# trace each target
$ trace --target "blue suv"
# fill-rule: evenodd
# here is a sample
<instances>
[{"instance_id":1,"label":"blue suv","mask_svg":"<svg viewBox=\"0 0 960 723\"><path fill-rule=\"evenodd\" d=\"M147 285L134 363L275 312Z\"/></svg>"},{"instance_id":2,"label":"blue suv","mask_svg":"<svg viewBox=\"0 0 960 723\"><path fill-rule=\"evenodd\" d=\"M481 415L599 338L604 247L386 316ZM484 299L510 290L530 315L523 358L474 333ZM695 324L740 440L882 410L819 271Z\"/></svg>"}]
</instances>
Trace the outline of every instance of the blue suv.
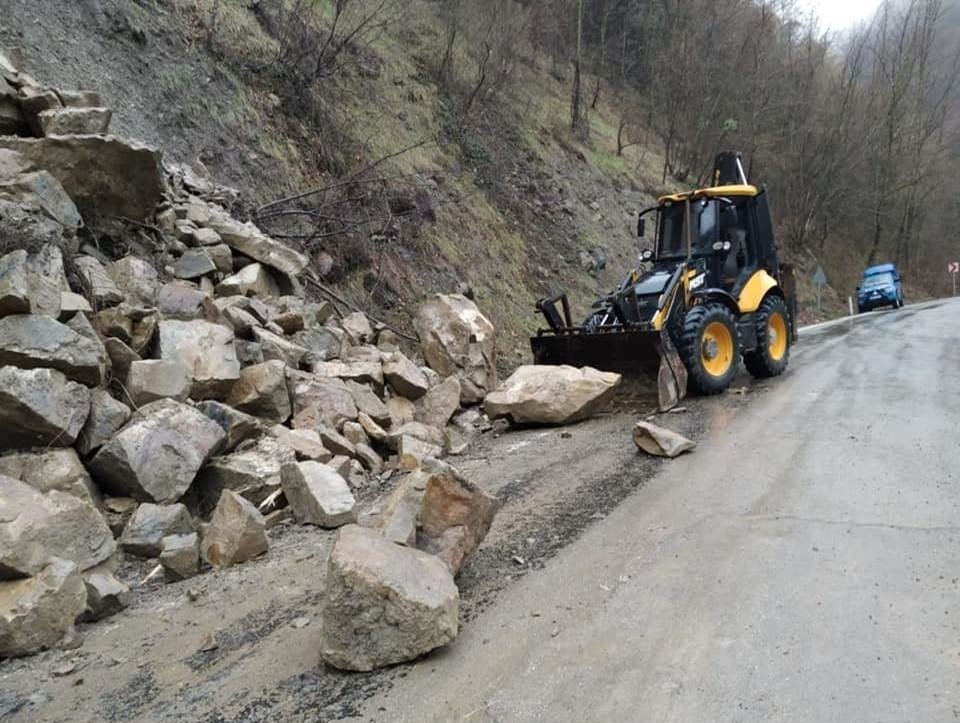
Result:
<instances>
[{"instance_id":1,"label":"blue suv","mask_svg":"<svg viewBox=\"0 0 960 723\"><path fill-rule=\"evenodd\" d=\"M859 286L857 288L857 302L858 314L882 306L889 306L893 308L898 308L904 305L901 277L894 264L882 264L866 268Z\"/></svg>"}]
</instances>

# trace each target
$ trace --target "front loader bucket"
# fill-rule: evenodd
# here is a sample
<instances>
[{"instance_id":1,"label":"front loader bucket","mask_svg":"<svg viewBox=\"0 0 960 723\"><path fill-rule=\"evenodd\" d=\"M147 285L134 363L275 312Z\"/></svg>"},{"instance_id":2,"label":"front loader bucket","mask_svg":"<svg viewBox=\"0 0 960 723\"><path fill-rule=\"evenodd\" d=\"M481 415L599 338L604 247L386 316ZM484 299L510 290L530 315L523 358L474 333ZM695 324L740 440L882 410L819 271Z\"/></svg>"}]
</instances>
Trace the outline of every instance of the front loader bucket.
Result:
<instances>
[{"instance_id":1,"label":"front loader bucket","mask_svg":"<svg viewBox=\"0 0 960 723\"><path fill-rule=\"evenodd\" d=\"M617 372L629 377L656 377L660 409L665 410L670 408L686 395L686 371L666 331L617 330L589 332L578 329L568 329L560 333L542 332L530 340L535 364L588 366L605 371Z\"/></svg>"}]
</instances>

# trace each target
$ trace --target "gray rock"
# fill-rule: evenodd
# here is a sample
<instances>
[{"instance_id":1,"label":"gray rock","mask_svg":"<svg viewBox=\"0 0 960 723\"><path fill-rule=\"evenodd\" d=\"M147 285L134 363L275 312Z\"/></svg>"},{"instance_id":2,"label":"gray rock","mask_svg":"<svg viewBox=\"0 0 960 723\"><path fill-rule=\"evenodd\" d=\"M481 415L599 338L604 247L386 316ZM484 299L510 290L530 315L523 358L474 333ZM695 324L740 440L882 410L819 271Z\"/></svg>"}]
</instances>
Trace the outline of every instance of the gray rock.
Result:
<instances>
[{"instance_id":1,"label":"gray rock","mask_svg":"<svg viewBox=\"0 0 960 723\"><path fill-rule=\"evenodd\" d=\"M414 659L453 640L458 632L459 594L449 570L441 560L421 551L396 545L375 532L350 524L340 530L329 560L325 582L326 590L322 611L321 659L329 665L346 670L365 671Z\"/></svg>"},{"instance_id":2,"label":"gray rock","mask_svg":"<svg viewBox=\"0 0 960 723\"><path fill-rule=\"evenodd\" d=\"M119 538L139 504L135 499L126 497L110 497L108 496L103 498L101 510L115 538Z\"/></svg>"},{"instance_id":3,"label":"gray rock","mask_svg":"<svg viewBox=\"0 0 960 723\"><path fill-rule=\"evenodd\" d=\"M268 543L264 518L253 504L231 490L224 490L214 512L209 525L205 528L201 543L201 555L208 563L217 568L223 568L255 558L268 550Z\"/></svg>"},{"instance_id":4,"label":"gray rock","mask_svg":"<svg viewBox=\"0 0 960 723\"><path fill-rule=\"evenodd\" d=\"M0 318L0 364L30 369L45 368L58 370L70 379L92 386L98 386L102 381L106 370L101 355L101 347L51 317L31 314L27 315L11 315Z\"/></svg>"},{"instance_id":5,"label":"gray rock","mask_svg":"<svg viewBox=\"0 0 960 723\"><path fill-rule=\"evenodd\" d=\"M306 349L267 329L255 328L253 331L255 340L260 345L264 360L280 360L293 369L297 369L302 361L308 353Z\"/></svg>"},{"instance_id":6,"label":"gray rock","mask_svg":"<svg viewBox=\"0 0 960 723\"><path fill-rule=\"evenodd\" d=\"M50 557L57 557L75 562L83 570L111 557L115 549L114 539L105 521L92 505L70 494L54 490L44 494L25 483L9 477L0 476L0 579L11 579L36 574L44 567Z\"/></svg>"},{"instance_id":7,"label":"gray rock","mask_svg":"<svg viewBox=\"0 0 960 723\"><path fill-rule=\"evenodd\" d=\"M158 560L163 567L165 578L169 581L183 580L198 574L200 570L200 551L199 536L195 533L166 536L161 542L161 552Z\"/></svg>"},{"instance_id":8,"label":"gray rock","mask_svg":"<svg viewBox=\"0 0 960 723\"><path fill-rule=\"evenodd\" d=\"M327 328L319 327L320 328L307 329L294 333L291 337L292 342L308 351L304 360L309 365L338 358L341 354L342 348L342 341L336 334Z\"/></svg>"},{"instance_id":9,"label":"gray rock","mask_svg":"<svg viewBox=\"0 0 960 723\"><path fill-rule=\"evenodd\" d=\"M282 487L288 503L291 507L296 520L302 524L312 524L327 528L339 527L356 521L356 504L346 480L330 467L314 460L284 465L282 472Z\"/></svg>"},{"instance_id":10,"label":"gray rock","mask_svg":"<svg viewBox=\"0 0 960 723\"><path fill-rule=\"evenodd\" d=\"M224 440L225 434L220 426L197 409L173 400L159 400L142 407L121 430L94 456L89 465L92 475L104 490L119 496L128 496L147 501L170 502L179 498L188 488L202 465Z\"/></svg>"},{"instance_id":11,"label":"gray rock","mask_svg":"<svg viewBox=\"0 0 960 723\"><path fill-rule=\"evenodd\" d=\"M348 380L346 386L352 396L359 413L363 413L382 426L390 426L392 421L389 409L374 392L369 386Z\"/></svg>"},{"instance_id":12,"label":"gray rock","mask_svg":"<svg viewBox=\"0 0 960 723\"><path fill-rule=\"evenodd\" d=\"M253 342L241 339L235 339L235 349L242 368L263 362L264 358L261 345L257 342Z\"/></svg>"},{"instance_id":13,"label":"gray rock","mask_svg":"<svg viewBox=\"0 0 960 723\"><path fill-rule=\"evenodd\" d=\"M37 116L44 136L85 135L105 135L108 131L113 112L107 108L54 108L39 112Z\"/></svg>"},{"instance_id":14,"label":"gray rock","mask_svg":"<svg viewBox=\"0 0 960 723\"><path fill-rule=\"evenodd\" d=\"M461 295L438 295L421 306L414 320L414 326L421 341L421 350L429 366L444 377L456 374L461 382L462 403L468 404L481 401L487 393L496 387L495 331L493 326L472 301Z\"/></svg>"},{"instance_id":15,"label":"gray rock","mask_svg":"<svg viewBox=\"0 0 960 723\"><path fill-rule=\"evenodd\" d=\"M288 375L288 385L290 386L294 409L293 427L318 430L319 425L325 425L335 429L341 427L344 422L357 419L358 411L350 390L342 380L317 378L310 375L294 373Z\"/></svg>"},{"instance_id":16,"label":"gray rock","mask_svg":"<svg viewBox=\"0 0 960 723\"><path fill-rule=\"evenodd\" d=\"M130 589L113 575L106 565L99 565L81 573L86 591L86 606L79 618L84 621L98 621L114 615L128 606L131 596Z\"/></svg>"},{"instance_id":17,"label":"gray rock","mask_svg":"<svg viewBox=\"0 0 960 723\"><path fill-rule=\"evenodd\" d=\"M286 383L285 364L278 360L272 360L245 368L240 373L240 377L228 394L226 402L235 408L273 423L282 423L291 417L292 407Z\"/></svg>"},{"instance_id":18,"label":"gray rock","mask_svg":"<svg viewBox=\"0 0 960 723\"><path fill-rule=\"evenodd\" d=\"M226 246L222 241L220 235L210 228L199 227L201 228L195 228L192 232L192 239L195 246L208 247L220 245ZM188 214L188 220L192 220ZM194 223L200 223L195 220Z\"/></svg>"},{"instance_id":19,"label":"gray rock","mask_svg":"<svg viewBox=\"0 0 960 723\"><path fill-rule=\"evenodd\" d=\"M115 399L104 389L98 388L91 391L90 412L75 445L78 452L84 455L88 455L98 449L114 435L129 419L132 413L128 406Z\"/></svg>"},{"instance_id":20,"label":"gray rock","mask_svg":"<svg viewBox=\"0 0 960 723\"><path fill-rule=\"evenodd\" d=\"M60 295L60 312L57 318L62 322L66 322L78 313L88 315L92 314L93 310L89 302L82 295L69 291L62 291Z\"/></svg>"},{"instance_id":21,"label":"gray rock","mask_svg":"<svg viewBox=\"0 0 960 723\"><path fill-rule=\"evenodd\" d=\"M283 330L283 334L292 335L304 330L306 326L305 305L303 299L295 296L284 296L275 300L271 309L270 320Z\"/></svg>"},{"instance_id":22,"label":"gray rock","mask_svg":"<svg viewBox=\"0 0 960 723\"><path fill-rule=\"evenodd\" d=\"M75 563L53 557L35 577L5 582L0 582L0 658L28 655L53 646L71 629L75 620L85 610L86 592L84 583Z\"/></svg>"},{"instance_id":23,"label":"gray rock","mask_svg":"<svg viewBox=\"0 0 960 723\"><path fill-rule=\"evenodd\" d=\"M192 381L188 370L177 361L157 360L140 360L131 363L126 382L126 391L133 403L138 407L160 399L169 398L182 402L187 400L191 391Z\"/></svg>"},{"instance_id":24,"label":"gray rock","mask_svg":"<svg viewBox=\"0 0 960 723\"><path fill-rule=\"evenodd\" d=\"M416 548L417 536L417 519L430 474L419 467L405 475L384 502L377 519L375 528L387 539L395 543Z\"/></svg>"},{"instance_id":25,"label":"gray rock","mask_svg":"<svg viewBox=\"0 0 960 723\"><path fill-rule=\"evenodd\" d=\"M374 331L367 316L362 312L355 312L345 316L340 322L341 326L346 333L353 344L365 344L374 340Z\"/></svg>"},{"instance_id":26,"label":"gray rock","mask_svg":"<svg viewBox=\"0 0 960 723\"><path fill-rule=\"evenodd\" d=\"M414 403L402 396L395 396L387 399L385 403L390 414L391 420L389 427L398 428L407 423L415 420L416 409Z\"/></svg>"},{"instance_id":27,"label":"gray rock","mask_svg":"<svg viewBox=\"0 0 960 723\"><path fill-rule=\"evenodd\" d=\"M648 422L641 421L636 423L633 432L633 438L638 448L650 455L672 458L695 448L695 442L678 433Z\"/></svg>"},{"instance_id":28,"label":"gray rock","mask_svg":"<svg viewBox=\"0 0 960 723\"><path fill-rule=\"evenodd\" d=\"M509 417L514 423L565 424L587 418L602 410L612 399L621 381L621 374L598 371L590 367L576 368L571 366L527 365L520 367L494 391L490 392L484 400L484 411L492 417Z\"/></svg>"},{"instance_id":29,"label":"gray rock","mask_svg":"<svg viewBox=\"0 0 960 723\"><path fill-rule=\"evenodd\" d=\"M195 279L205 275L212 274L217 271L217 267L206 248L196 248L187 250L177 261L174 266L174 274L177 278L184 279Z\"/></svg>"},{"instance_id":30,"label":"gray rock","mask_svg":"<svg viewBox=\"0 0 960 723\"><path fill-rule=\"evenodd\" d=\"M128 344L117 338L106 338L103 343L104 349L110 363L114 377L118 379L125 379L130 367L133 362L141 359L140 355L132 349ZM78 315L68 323L72 323L82 315Z\"/></svg>"},{"instance_id":31,"label":"gray rock","mask_svg":"<svg viewBox=\"0 0 960 723\"><path fill-rule=\"evenodd\" d=\"M194 523L186 507L182 504L159 505L150 503L142 503L137 508L124 529L120 539L120 546L128 553L139 557L152 558L158 557L162 550L162 539L168 536L178 534L188 534L195 531Z\"/></svg>"},{"instance_id":32,"label":"gray rock","mask_svg":"<svg viewBox=\"0 0 960 723\"><path fill-rule=\"evenodd\" d=\"M342 432L343 435L352 445L369 444L370 441L362 425L358 422L346 422L343 427Z\"/></svg>"},{"instance_id":33,"label":"gray rock","mask_svg":"<svg viewBox=\"0 0 960 723\"><path fill-rule=\"evenodd\" d=\"M321 440L326 448L336 455L344 455L350 457L355 456L356 452L355 445L342 435L332 428L320 425L317 430Z\"/></svg>"},{"instance_id":34,"label":"gray rock","mask_svg":"<svg viewBox=\"0 0 960 723\"><path fill-rule=\"evenodd\" d=\"M124 303L98 312L94 318L94 322L99 338L116 338L121 340L131 348L136 354L144 354L151 343L156 331L158 320L158 316L155 310L142 307L136 307ZM72 326L80 320L75 318L68 323Z\"/></svg>"},{"instance_id":35,"label":"gray rock","mask_svg":"<svg viewBox=\"0 0 960 723\"><path fill-rule=\"evenodd\" d=\"M76 256L74 262L86 294L91 298L98 308L103 308L121 303L126 298L111 278L102 264L96 259L91 256Z\"/></svg>"},{"instance_id":36,"label":"gray rock","mask_svg":"<svg viewBox=\"0 0 960 723\"><path fill-rule=\"evenodd\" d=\"M112 263L107 269L108 275L119 290L125 295L128 303L152 307L157 305L160 286L157 272L153 266L144 260L134 256L127 256Z\"/></svg>"},{"instance_id":37,"label":"gray rock","mask_svg":"<svg viewBox=\"0 0 960 723\"><path fill-rule=\"evenodd\" d=\"M31 302L27 267L28 255L25 249L17 249L0 257L0 316L5 316L11 314L26 314L31 312Z\"/></svg>"},{"instance_id":38,"label":"gray rock","mask_svg":"<svg viewBox=\"0 0 960 723\"><path fill-rule=\"evenodd\" d=\"M383 358L382 370L384 377L394 391L402 397L412 400L416 400L425 394L429 388L428 380L419 367L408 358L400 352L394 352Z\"/></svg>"},{"instance_id":39,"label":"gray rock","mask_svg":"<svg viewBox=\"0 0 960 723\"><path fill-rule=\"evenodd\" d=\"M271 272L263 264L255 263L246 266L236 273L224 278L216 287L215 292L217 296L226 297L237 295L244 296L254 296L263 299L280 296L280 287Z\"/></svg>"},{"instance_id":40,"label":"gray rock","mask_svg":"<svg viewBox=\"0 0 960 723\"><path fill-rule=\"evenodd\" d=\"M178 362L188 369L193 382L190 396L195 399L222 399L240 375L240 366L234 345L234 337L231 330L219 325L200 320L188 321L166 320L160 322L158 336L158 352L161 359Z\"/></svg>"},{"instance_id":41,"label":"gray rock","mask_svg":"<svg viewBox=\"0 0 960 723\"><path fill-rule=\"evenodd\" d=\"M242 224L224 213L213 211L209 226L221 236L223 242L236 251L252 259L291 276L295 276L303 272L309 262L306 256L263 234L254 224L249 222Z\"/></svg>"},{"instance_id":42,"label":"gray rock","mask_svg":"<svg viewBox=\"0 0 960 723\"><path fill-rule=\"evenodd\" d=\"M90 390L81 384L70 381L60 372L52 369L40 369L26 370L10 366L2 366L0 370L0 428L5 432L0 437L0 450L45 446L63 447L72 445L76 440L87 418L90 408Z\"/></svg>"},{"instance_id":43,"label":"gray rock","mask_svg":"<svg viewBox=\"0 0 960 723\"><path fill-rule=\"evenodd\" d=\"M38 251L30 256L28 260L28 273L31 297L31 313L47 315L55 319L59 317L61 309L61 295L63 291L69 289L64 269L64 262L61 250L53 244L46 244Z\"/></svg>"},{"instance_id":44,"label":"gray rock","mask_svg":"<svg viewBox=\"0 0 960 723\"><path fill-rule=\"evenodd\" d=\"M318 362L311 367L313 372L317 377L336 378L354 381L360 383L372 383L382 390L384 380L381 363L378 359L374 362L362 361L340 361Z\"/></svg>"},{"instance_id":45,"label":"gray rock","mask_svg":"<svg viewBox=\"0 0 960 723\"><path fill-rule=\"evenodd\" d=\"M55 490L72 495L91 505L96 505L99 500L99 494L75 450L71 448L38 450L10 453L0 456L0 474L22 481L43 494Z\"/></svg>"},{"instance_id":46,"label":"gray rock","mask_svg":"<svg viewBox=\"0 0 960 723\"><path fill-rule=\"evenodd\" d=\"M432 427L443 429L460 406L461 388L460 382L456 376L452 376L432 388L416 403L416 420Z\"/></svg>"},{"instance_id":47,"label":"gray rock","mask_svg":"<svg viewBox=\"0 0 960 723\"><path fill-rule=\"evenodd\" d=\"M205 246L206 251L216 267L216 271L221 274L229 274L232 272L233 260L232 252L229 247L224 244L217 244ZM201 229L205 231L210 229Z\"/></svg>"},{"instance_id":48,"label":"gray rock","mask_svg":"<svg viewBox=\"0 0 960 723\"><path fill-rule=\"evenodd\" d=\"M384 463L380 455L367 444L362 442L355 444L355 455L365 469L374 474L379 474L383 471Z\"/></svg>"},{"instance_id":49,"label":"gray rock","mask_svg":"<svg viewBox=\"0 0 960 723\"><path fill-rule=\"evenodd\" d=\"M276 425L270 428L271 434L283 445L294 451L297 460L311 460L324 463L328 462L333 457L332 453L325 448L319 435L315 430L303 429L290 429L281 425Z\"/></svg>"},{"instance_id":50,"label":"gray rock","mask_svg":"<svg viewBox=\"0 0 960 723\"><path fill-rule=\"evenodd\" d=\"M151 217L162 198L164 183L159 152L142 145L126 142L111 136L75 135L50 137L39 139L6 137L0 138L0 146L19 152L35 167L48 171L59 181L81 211L101 217L126 217L136 221L144 221Z\"/></svg>"},{"instance_id":51,"label":"gray rock","mask_svg":"<svg viewBox=\"0 0 960 723\"><path fill-rule=\"evenodd\" d=\"M227 453L235 449L241 442L258 437L264 433L264 427L257 418L217 401L206 401L196 405L198 409L222 428L226 436L220 448L220 452Z\"/></svg>"},{"instance_id":52,"label":"gray rock","mask_svg":"<svg viewBox=\"0 0 960 723\"><path fill-rule=\"evenodd\" d=\"M213 458L201 471L185 501L202 515L208 514L220 498L223 490L235 491L258 506L281 486L281 466L295 460L294 452L269 435L258 439L253 443L244 445L229 454Z\"/></svg>"},{"instance_id":53,"label":"gray rock","mask_svg":"<svg viewBox=\"0 0 960 723\"><path fill-rule=\"evenodd\" d=\"M171 282L159 287L157 304L160 312L165 319L171 319L187 321L193 320L204 315L204 301L211 299L209 295L192 286L187 285L181 282Z\"/></svg>"},{"instance_id":54,"label":"gray rock","mask_svg":"<svg viewBox=\"0 0 960 723\"><path fill-rule=\"evenodd\" d=\"M358 415L358 421L368 438L377 443L385 443L388 438L388 434L377 422L364 412L360 411Z\"/></svg>"}]
</instances>

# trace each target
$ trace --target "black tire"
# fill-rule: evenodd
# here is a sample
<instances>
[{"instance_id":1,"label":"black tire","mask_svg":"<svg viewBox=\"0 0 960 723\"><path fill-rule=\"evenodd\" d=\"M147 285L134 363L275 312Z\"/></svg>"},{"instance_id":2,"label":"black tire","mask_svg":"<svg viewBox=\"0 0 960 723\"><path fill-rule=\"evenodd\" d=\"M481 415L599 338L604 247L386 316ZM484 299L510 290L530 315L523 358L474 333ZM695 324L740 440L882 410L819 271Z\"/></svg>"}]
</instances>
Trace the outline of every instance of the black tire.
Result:
<instances>
[{"instance_id":1,"label":"black tire","mask_svg":"<svg viewBox=\"0 0 960 723\"><path fill-rule=\"evenodd\" d=\"M785 301L780 296L772 295L765 298L755 316L757 336L757 349L744 354L744 364L749 373L756 378L766 378L776 376L782 373L788 365L791 343L790 321ZM778 327L784 338L782 346L777 344L779 339L776 335ZM782 324L778 323L775 318L776 314L780 316Z\"/></svg>"},{"instance_id":2,"label":"black tire","mask_svg":"<svg viewBox=\"0 0 960 723\"><path fill-rule=\"evenodd\" d=\"M730 384L738 371L740 352L739 338L734 316L724 305L715 303L697 305L685 313L679 337L679 352L688 372L688 385L691 391L703 395L713 395L723 392ZM713 373L704 365L712 362L704 358L714 350L705 350L704 332L714 324L719 324L726 328L729 335L729 348L722 354L725 360L729 354L729 367L721 373Z\"/></svg>"}]
</instances>

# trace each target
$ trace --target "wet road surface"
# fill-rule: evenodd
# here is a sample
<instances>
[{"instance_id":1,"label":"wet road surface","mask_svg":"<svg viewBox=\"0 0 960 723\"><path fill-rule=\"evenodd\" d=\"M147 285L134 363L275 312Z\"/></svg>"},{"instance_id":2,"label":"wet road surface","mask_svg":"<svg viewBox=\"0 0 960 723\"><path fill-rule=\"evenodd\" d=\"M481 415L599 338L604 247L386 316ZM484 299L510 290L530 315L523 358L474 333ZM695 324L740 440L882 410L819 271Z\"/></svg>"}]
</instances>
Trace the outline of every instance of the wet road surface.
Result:
<instances>
[{"instance_id":1,"label":"wet road surface","mask_svg":"<svg viewBox=\"0 0 960 723\"><path fill-rule=\"evenodd\" d=\"M451 648L407 668L391 688L369 699L358 720L446 721L953 721L960 718L960 334L960 303L938 302L820 327L802 336L786 376L751 387L749 404L730 404L720 399L693 402L707 415L696 452L666 464L616 508L539 568L509 587L471 621ZM625 425L622 445L632 445Z\"/></svg>"}]
</instances>

